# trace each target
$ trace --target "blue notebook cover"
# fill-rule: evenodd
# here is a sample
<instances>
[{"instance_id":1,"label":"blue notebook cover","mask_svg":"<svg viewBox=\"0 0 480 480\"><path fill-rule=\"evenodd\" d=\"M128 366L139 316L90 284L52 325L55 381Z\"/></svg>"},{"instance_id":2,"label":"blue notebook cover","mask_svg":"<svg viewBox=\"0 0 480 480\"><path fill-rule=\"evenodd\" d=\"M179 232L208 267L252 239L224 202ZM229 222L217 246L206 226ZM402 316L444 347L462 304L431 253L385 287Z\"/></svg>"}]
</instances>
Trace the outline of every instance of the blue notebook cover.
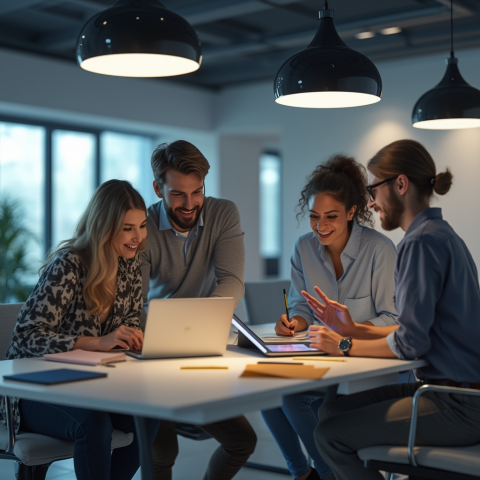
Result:
<instances>
[{"instance_id":1,"label":"blue notebook cover","mask_svg":"<svg viewBox=\"0 0 480 480\"><path fill-rule=\"evenodd\" d=\"M106 377L107 373L102 373L69 369L56 369L52 370L35 372L20 374L3 376L4 379L21 381L25 382L36 383L47 385L79 381L97 378Z\"/></svg>"}]
</instances>

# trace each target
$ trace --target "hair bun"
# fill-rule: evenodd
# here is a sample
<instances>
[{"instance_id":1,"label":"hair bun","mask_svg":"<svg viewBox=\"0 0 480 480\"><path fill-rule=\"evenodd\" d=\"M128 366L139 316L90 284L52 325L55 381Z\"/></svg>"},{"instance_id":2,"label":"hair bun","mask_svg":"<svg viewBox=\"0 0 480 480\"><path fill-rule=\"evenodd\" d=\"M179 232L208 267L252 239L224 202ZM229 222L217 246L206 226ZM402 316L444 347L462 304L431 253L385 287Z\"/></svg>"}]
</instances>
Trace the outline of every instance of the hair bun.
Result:
<instances>
[{"instance_id":1,"label":"hair bun","mask_svg":"<svg viewBox=\"0 0 480 480\"><path fill-rule=\"evenodd\" d=\"M434 181L433 188L435 192L440 195L444 195L450 190L452 183L453 176L447 167L445 172L440 173L435 176Z\"/></svg>"}]
</instances>

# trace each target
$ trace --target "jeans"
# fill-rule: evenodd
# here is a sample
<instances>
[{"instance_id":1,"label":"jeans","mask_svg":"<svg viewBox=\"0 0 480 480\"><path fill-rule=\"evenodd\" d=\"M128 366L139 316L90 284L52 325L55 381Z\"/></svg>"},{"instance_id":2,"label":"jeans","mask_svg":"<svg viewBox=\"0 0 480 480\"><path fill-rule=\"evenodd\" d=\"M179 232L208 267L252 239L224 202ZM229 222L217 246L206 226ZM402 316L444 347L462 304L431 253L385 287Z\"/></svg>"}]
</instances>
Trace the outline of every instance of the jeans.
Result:
<instances>
[{"instance_id":1,"label":"jeans","mask_svg":"<svg viewBox=\"0 0 480 480\"><path fill-rule=\"evenodd\" d=\"M323 402L323 397L301 394L295 394L284 397L282 407L269 410L262 411L262 415L281 451L287 463L287 467L294 478L300 477L308 473L310 467L301 447L299 439L300 438L309 455L313 459L315 467L322 479L333 475L330 468L323 459L316 447L313 432L318 423L318 410Z\"/></svg>"},{"instance_id":2,"label":"jeans","mask_svg":"<svg viewBox=\"0 0 480 480\"><path fill-rule=\"evenodd\" d=\"M200 427L218 441L220 445L213 454L203 478L205 480L229 480L233 478L254 451L257 439L255 432L246 418L242 416L206 425ZM172 468L178 453L178 446L177 435L174 422L162 420L152 449L155 468L155 480L172 480ZM201 478L200 472L196 472L191 478Z\"/></svg>"},{"instance_id":3,"label":"jeans","mask_svg":"<svg viewBox=\"0 0 480 480\"><path fill-rule=\"evenodd\" d=\"M129 433L135 431L134 418L131 416L50 404L22 399L19 404L22 430L45 435L64 440L74 440L74 467L77 480L129 480L134 476L140 465L138 443L136 435L131 445L111 451L111 440L113 428ZM149 443L153 443L160 421L151 419L148 423L147 430Z\"/></svg>"}]
</instances>

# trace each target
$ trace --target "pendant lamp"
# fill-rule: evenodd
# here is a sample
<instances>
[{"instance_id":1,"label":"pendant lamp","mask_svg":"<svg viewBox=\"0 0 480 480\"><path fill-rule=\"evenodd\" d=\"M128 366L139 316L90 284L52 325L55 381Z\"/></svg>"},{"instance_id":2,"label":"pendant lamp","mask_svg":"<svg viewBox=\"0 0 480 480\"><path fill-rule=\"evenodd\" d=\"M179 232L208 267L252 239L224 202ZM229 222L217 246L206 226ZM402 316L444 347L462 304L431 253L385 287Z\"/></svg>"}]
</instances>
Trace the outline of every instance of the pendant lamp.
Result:
<instances>
[{"instance_id":1,"label":"pendant lamp","mask_svg":"<svg viewBox=\"0 0 480 480\"><path fill-rule=\"evenodd\" d=\"M328 4L326 0L324 9L319 12L320 22L318 30L311 43L303 50L297 53L285 61L278 71L274 83L275 101L280 104L294 107L313 108L336 108L353 107L371 104L380 101L382 92L382 80L376 67L366 56L349 48L340 38L335 28L333 17L333 10L328 9Z\"/></svg>"},{"instance_id":2,"label":"pendant lamp","mask_svg":"<svg viewBox=\"0 0 480 480\"><path fill-rule=\"evenodd\" d=\"M451 47L450 58L446 59L447 66L445 75L437 86L423 95L414 106L412 114L412 123L414 128L431 129L456 129L480 127L480 90L471 86L463 79L458 68L458 60L454 57L453 40L453 1L451 0Z\"/></svg>"},{"instance_id":3,"label":"pendant lamp","mask_svg":"<svg viewBox=\"0 0 480 480\"><path fill-rule=\"evenodd\" d=\"M160 77L186 74L199 69L202 59L200 42L194 30L185 19L164 7L158 0L119 0L114 5L91 18L84 26L80 34L77 45L77 59L81 68L91 72L108 75L131 77Z\"/></svg>"}]
</instances>

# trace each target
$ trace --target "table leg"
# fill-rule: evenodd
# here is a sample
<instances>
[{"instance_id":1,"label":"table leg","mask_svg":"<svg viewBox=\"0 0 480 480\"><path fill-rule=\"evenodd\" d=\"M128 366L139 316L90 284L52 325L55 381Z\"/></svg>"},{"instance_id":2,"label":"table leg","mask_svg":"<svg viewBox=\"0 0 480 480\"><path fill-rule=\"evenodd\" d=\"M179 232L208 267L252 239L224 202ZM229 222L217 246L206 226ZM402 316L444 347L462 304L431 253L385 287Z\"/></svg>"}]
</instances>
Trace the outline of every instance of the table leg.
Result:
<instances>
[{"instance_id":1,"label":"table leg","mask_svg":"<svg viewBox=\"0 0 480 480\"><path fill-rule=\"evenodd\" d=\"M142 417L134 416L136 431L135 435L137 435L139 450L141 473L141 480L154 480L154 467L151 446L148 441L147 430L146 426L148 419Z\"/></svg>"}]
</instances>

